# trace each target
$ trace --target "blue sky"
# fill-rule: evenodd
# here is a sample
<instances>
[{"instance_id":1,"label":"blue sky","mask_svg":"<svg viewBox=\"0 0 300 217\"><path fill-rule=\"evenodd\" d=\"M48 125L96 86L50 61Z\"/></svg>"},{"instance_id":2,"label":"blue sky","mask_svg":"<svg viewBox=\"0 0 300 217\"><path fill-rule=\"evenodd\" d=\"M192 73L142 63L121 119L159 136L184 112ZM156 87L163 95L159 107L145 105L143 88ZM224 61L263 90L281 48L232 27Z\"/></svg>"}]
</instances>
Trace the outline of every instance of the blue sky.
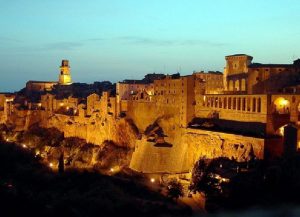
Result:
<instances>
[{"instance_id":1,"label":"blue sky","mask_svg":"<svg viewBox=\"0 0 300 217\"><path fill-rule=\"evenodd\" d=\"M222 71L225 63L224 56L236 53L244 53L254 56L254 61L266 63L291 63L293 59L300 58L300 12L300 0L254 0L250 1L240 0L148 0L51 0L0 0L0 91L13 91L22 88L27 80L58 80L59 66L62 59L70 59L73 81L80 82L89 82L107 80L114 82L128 78L140 79L147 73L157 72L174 73L180 69L181 74L190 74L194 70L218 70Z\"/></svg>"}]
</instances>

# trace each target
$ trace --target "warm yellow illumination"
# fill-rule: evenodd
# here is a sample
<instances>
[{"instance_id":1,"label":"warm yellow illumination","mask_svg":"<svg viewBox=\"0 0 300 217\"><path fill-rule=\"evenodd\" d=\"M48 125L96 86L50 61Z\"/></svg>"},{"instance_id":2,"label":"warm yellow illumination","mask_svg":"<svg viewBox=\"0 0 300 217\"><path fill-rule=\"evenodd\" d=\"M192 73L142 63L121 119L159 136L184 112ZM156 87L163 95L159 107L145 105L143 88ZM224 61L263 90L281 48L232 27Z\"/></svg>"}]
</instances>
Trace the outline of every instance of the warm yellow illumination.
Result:
<instances>
[{"instance_id":1,"label":"warm yellow illumination","mask_svg":"<svg viewBox=\"0 0 300 217\"><path fill-rule=\"evenodd\" d=\"M65 108L68 110L71 108L67 107Z\"/></svg>"},{"instance_id":2,"label":"warm yellow illumination","mask_svg":"<svg viewBox=\"0 0 300 217\"><path fill-rule=\"evenodd\" d=\"M53 168L52 167L54 166L53 163L49 163L49 167Z\"/></svg>"},{"instance_id":3,"label":"warm yellow illumination","mask_svg":"<svg viewBox=\"0 0 300 217\"><path fill-rule=\"evenodd\" d=\"M111 168L110 171L113 172L114 172L114 168Z\"/></svg>"},{"instance_id":4,"label":"warm yellow illumination","mask_svg":"<svg viewBox=\"0 0 300 217\"><path fill-rule=\"evenodd\" d=\"M22 146L23 148L27 148L27 145L23 144Z\"/></svg>"},{"instance_id":5,"label":"warm yellow illumination","mask_svg":"<svg viewBox=\"0 0 300 217\"><path fill-rule=\"evenodd\" d=\"M288 100L283 99L281 100L280 101L280 105L286 106L288 104Z\"/></svg>"},{"instance_id":6,"label":"warm yellow illumination","mask_svg":"<svg viewBox=\"0 0 300 217\"><path fill-rule=\"evenodd\" d=\"M279 129L279 134L280 136L284 136L284 128L285 126L281 127Z\"/></svg>"},{"instance_id":7,"label":"warm yellow illumination","mask_svg":"<svg viewBox=\"0 0 300 217\"><path fill-rule=\"evenodd\" d=\"M154 177L153 179L152 177L150 180L151 183L154 183L155 181Z\"/></svg>"},{"instance_id":8,"label":"warm yellow illumination","mask_svg":"<svg viewBox=\"0 0 300 217\"><path fill-rule=\"evenodd\" d=\"M7 137L6 141L8 142L9 140Z\"/></svg>"},{"instance_id":9,"label":"warm yellow illumination","mask_svg":"<svg viewBox=\"0 0 300 217\"><path fill-rule=\"evenodd\" d=\"M64 103L60 103L61 108L63 105L64 107Z\"/></svg>"}]
</instances>

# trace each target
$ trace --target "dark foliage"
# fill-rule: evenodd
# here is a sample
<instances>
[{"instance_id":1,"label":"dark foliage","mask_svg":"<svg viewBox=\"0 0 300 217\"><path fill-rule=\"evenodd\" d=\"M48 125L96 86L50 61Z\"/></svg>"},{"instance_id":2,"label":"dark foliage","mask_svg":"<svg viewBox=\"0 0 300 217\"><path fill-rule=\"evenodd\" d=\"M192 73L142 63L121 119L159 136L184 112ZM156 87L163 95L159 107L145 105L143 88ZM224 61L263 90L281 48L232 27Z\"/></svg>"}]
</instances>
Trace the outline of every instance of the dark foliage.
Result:
<instances>
[{"instance_id":1,"label":"dark foliage","mask_svg":"<svg viewBox=\"0 0 300 217\"><path fill-rule=\"evenodd\" d=\"M170 198L174 199L178 199L178 198L183 196L183 188L182 184L175 179L171 180L168 184L167 190L167 194Z\"/></svg>"},{"instance_id":2,"label":"dark foliage","mask_svg":"<svg viewBox=\"0 0 300 217\"><path fill-rule=\"evenodd\" d=\"M188 213L185 209L179 208L158 194L148 190L143 186L132 181L114 177L104 176L97 173L89 172L67 171L61 174L53 172L39 163L37 159L29 152L11 144L6 144L2 143L0 146L0 204L1 216L41 216L45 217L50 216L83 216L87 217L92 216L156 216L167 215L174 216L178 215L182 216Z\"/></svg>"}]
</instances>

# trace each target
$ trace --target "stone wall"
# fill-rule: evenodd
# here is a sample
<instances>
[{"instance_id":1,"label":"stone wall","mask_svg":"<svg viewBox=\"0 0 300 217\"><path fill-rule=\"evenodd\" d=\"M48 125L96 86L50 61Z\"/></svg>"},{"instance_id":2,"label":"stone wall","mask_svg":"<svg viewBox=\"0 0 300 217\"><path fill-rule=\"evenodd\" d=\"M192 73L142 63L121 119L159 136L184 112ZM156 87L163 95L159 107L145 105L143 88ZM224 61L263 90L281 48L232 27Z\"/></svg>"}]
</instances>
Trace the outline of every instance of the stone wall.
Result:
<instances>
[{"instance_id":1,"label":"stone wall","mask_svg":"<svg viewBox=\"0 0 300 217\"><path fill-rule=\"evenodd\" d=\"M193 168L194 164L199 158L204 157L210 159L221 157L225 157L242 162L248 160L253 153L257 158L262 159L264 158L264 150L265 140L260 138L250 137L225 133L206 131L207 130L191 129L182 129L177 131L177 134L170 137L165 138L166 142L172 144L172 147L161 147L156 143L148 141L144 138L138 141L130 164L130 168L137 171L145 173L183 173L188 172Z\"/></svg>"}]
</instances>

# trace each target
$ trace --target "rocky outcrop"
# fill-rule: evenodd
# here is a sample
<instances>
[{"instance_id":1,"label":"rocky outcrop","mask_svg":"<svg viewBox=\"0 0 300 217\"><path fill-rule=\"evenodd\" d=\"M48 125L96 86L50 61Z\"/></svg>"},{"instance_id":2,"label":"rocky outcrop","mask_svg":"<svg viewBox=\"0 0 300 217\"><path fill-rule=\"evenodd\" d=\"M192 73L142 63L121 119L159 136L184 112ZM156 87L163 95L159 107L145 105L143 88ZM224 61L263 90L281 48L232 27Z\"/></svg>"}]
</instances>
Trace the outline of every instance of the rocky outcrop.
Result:
<instances>
[{"instance_id":1,"label":"rocky outcrop","mask_svg":"<svg viewBox=\"0 0 300 217\"><path fill-rule=\"evenodd\" d=\"M153 117L143 120L139 120L139 125L136 126L134 119L138 118L137 114L132 120L129 115L127 118L116 118L109 115L102 117L96 113L89 117L75 116L71 116L49 113L45 111L22 111L12 115L9 121L13 124L18 131L28 131L32 125L38 124L41 127L48 129L59 129L64 135L65 141L57 147L57 142L45 140L41 140L37 137L32 137L27 143L37 143L42 144L46 147L44 151L47 158L51 157L47 160L56 162L63 148L65 156L66 163L73 167L82 168L88 167L107 168L122 165L128 166L137 171L147 173L179 173L188 172L192 169L194 164L198 159L203 157L211 159L219 157L225 157L239 161L245 161L249 159L250 155L254 155L261 160L264 155L264 139L227 133L216 132L198 129L180 128L178 117L173 115L162 115L155 119ZM72 143L72 138L77 138L77 143ZM70 141L72 146L66 145Z\"/></svg>"}]
</instances>

